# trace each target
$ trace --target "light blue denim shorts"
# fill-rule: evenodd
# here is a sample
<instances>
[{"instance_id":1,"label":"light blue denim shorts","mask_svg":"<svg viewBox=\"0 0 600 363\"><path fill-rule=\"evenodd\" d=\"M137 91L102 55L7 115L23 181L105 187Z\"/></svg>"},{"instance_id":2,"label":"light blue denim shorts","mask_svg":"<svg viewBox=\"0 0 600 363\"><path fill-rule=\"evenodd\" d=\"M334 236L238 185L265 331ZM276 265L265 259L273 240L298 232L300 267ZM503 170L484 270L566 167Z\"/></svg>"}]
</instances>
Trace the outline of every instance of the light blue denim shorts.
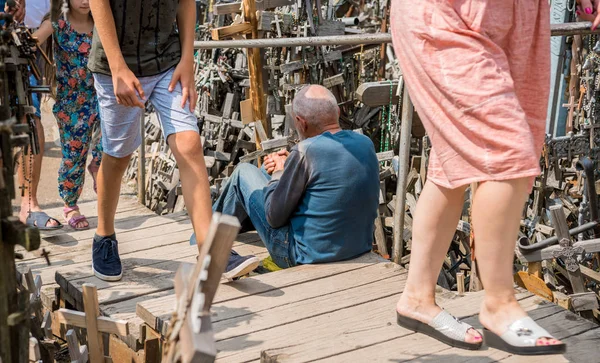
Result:
<instances>
[{"instance_id":1,"label":"light blue denim shorts","mask_svg":"<svg viewBox=\"0 0 600 363\"><path fill-rule=\"evenodd\" d=\"M94 73L95 88L98 100L102 134L102 144L104 153L117 158L125 157L132 154L141 144L140 120L143 115L143 110L136 107L129 107L118 104L114 92L112 77L102 74ZM169 135L185 131L192 131L199 132L196 116L189 109L189 102L186 103L185 108L181 108L182 93L181 84L178 82L174 90L169 92L168 87L174 71L174 67L170 70L154 76L138 77L147 99L150 101L157 113L163 135L167 140Z\"/></svg>"}]
</instances>

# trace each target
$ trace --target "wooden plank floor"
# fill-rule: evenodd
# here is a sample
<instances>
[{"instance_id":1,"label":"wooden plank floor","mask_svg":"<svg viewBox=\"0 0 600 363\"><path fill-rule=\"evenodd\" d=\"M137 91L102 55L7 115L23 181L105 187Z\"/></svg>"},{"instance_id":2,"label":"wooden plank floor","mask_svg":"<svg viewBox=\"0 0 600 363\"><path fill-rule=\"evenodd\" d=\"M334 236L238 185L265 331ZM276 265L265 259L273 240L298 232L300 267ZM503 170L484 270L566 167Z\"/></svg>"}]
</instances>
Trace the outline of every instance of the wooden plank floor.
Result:
<instances>
[{"instance_id":1,"label":"wooden plank floor","mask_svg":"<svg viewBox=\"0 0 600 363\"><path fill-rule=\"evenodd\" d=\"M453 362L597 362L597 344L600 339L600 327L527 292L518 292L520 303L542 326L570 345L565 356L535 357L518 357L488 348L473 352L452 348L425 336L408 331L396 325L394 307L404 287L407 271L373 254L368 254L354 260L322 265L307 265L220 284L213 307L213 324L219 352L217 359L223 362L254 362L263 361L292 362L326 361L335 362L400 362L407 361L430 362L446 361ZM139 337L137 327L144 323L160 333L165 333L174 304L173 277L180 263L195 263L196 248L188 243L192 228L186 215L156 216L135 202L132 198L126 197L121 200L117 217L119 248L125 269L122 281L109 283L96 279L91 270L91 240L96 219L89 218L93 229L77 232L68 229L44 235L43 246L50 254L52 266L46 265L39 251L24 254L25 259L19 263L20 270L29 267L43 277L45 301L52 301L55 287L60 286L76 305L81 305L81 285L89 281L97 286L102 313L108 316L128 320L135 338ZM445 309L479 328L477 313L484 293L473 293L460 297L451 292L439 290L438 301ZM233 246L240 253L267 257L266 251L255 233L241 234ZM94 215L95 204L81 206L88 216Z\"/></svg>"},{"instance_id":2,"label":"wooden plank floor","mask_svg":"<svg viewBox=\"0 0 600 363\"><path fill-rule=\"evenodd\" d=\"M189 245L189 238L192 232L192 227L188 217L183 212L159 217L137 202L135 198L128 196L121 196L115 224L119 243L119 251L124 270L123 280L116 282L106 282L94 277L91 267L91 250L92 240L97 224L96 202L83 203L79 206L89 219L91 229L84 231L75 231L69 227L56 231L42 233L42 241L40 249L34 252L18 251L24 254L24 259L19 261L17 267L21 272L30 267L34 274L42 276L42 296L45 305L50 308L55 298L55 289L60 286L76 309L83 311L81 287L85 283L93 283L98 289L98 296L102 313L109 316L130 321L130 330L134 337L139 337L139 326L143 321L136 316L135 310L137 302L169 294L173 287L173 279L180 262L195 262L198 247ZM253 254L260 258L268 256L265 248L256 233L247 233L239 236L233 247L242 255ZM61 208L47 210L48 214L60 220ZM43 247L49 254L51 265L47 265L44 258L40 256Z\"/></svg>"}]
</instances>

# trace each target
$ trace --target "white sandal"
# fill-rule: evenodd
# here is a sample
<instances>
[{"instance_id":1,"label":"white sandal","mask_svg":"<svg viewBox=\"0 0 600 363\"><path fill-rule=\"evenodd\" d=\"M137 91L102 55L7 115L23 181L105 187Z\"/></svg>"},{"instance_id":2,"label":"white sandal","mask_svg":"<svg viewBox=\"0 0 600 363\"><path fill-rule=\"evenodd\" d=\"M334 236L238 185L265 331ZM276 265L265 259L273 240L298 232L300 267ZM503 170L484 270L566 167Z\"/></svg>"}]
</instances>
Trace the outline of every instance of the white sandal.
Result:
<instances>
[{"instance_id":1,"label":"white sandal","mask_svg":"<svg viewBox=\"0 0 600 363\"><path fill-rule=\"evenodd\" d=\"M478 350L481 346L483 342L475 343L470 343L465 341L466 336L469 329L474 328L468 324L460 321L446 311L443 310L433 318L430 324L426 324L420 321L401 315L397 312L397 324L405 328L417 332L422 333L453 347L471 350Z\"/></svg>"},{"instance_id":2,"label":"white sandal","mask_svg":"<svg viewBox=\"0 0 600 363\"><path fill-rule=\"evenodd\" d=\"M566 352L566 344L542 345L538 347L537 343L540 338L556 339L541 327L530 317L524 317L512 323L503 334L499 336L489 330L484 328L483 333L485 343L490 347L502 350L513 354L524 355L534 355L561 354Z\"/></svg>"}]
</instances>

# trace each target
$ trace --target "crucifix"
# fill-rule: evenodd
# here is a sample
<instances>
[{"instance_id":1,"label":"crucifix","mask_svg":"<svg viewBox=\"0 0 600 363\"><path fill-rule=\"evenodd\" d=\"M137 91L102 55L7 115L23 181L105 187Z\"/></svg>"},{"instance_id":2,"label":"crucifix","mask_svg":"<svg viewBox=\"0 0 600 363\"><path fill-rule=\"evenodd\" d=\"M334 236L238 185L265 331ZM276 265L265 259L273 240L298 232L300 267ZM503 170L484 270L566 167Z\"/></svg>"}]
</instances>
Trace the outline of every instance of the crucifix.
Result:
<instances>
[{"instance_id":1,"label":"crucifix","mask_svg":"<svg viewBox=\"0 0 600 363\"><path fill-rule=\"evenodd\" d=\"M86 345L80 346L76 333L72 328L66 334L66 339L71 360L71 363L86 363L88 360L88 350Z\"/></svg>"},{"instance_id":2,"label":"crucifix","mask_svg":"<svg viewBox=\"0 0 600 363\"><path fill-rule=\"evenodd\" d=\"M97 293L97 289L95 285L84 283L82 287L83 288L84 312L65 309L60 309L56 311L55 315L59 323L78 327L86 329L90 363L102 363L105 361L103 340L102 333L115 334L124 337L128 336L129 330L127 321L111 319L100 315Z\"/></svg>"},{"instance_id":3,"label":"crucifix","mask_svg":"<svg viewBox=\"0 0 600 363\"><path fill-rule=\"evenodd\" d=\"M569 103L561 105L563 106L561 107L565 107L569 109L568 117L567 119L566 132L572 131L573 127L573 122L574 110L577 105L575 102L575 98L574 96L570 96Z\"/></svg>"}]
</instances>

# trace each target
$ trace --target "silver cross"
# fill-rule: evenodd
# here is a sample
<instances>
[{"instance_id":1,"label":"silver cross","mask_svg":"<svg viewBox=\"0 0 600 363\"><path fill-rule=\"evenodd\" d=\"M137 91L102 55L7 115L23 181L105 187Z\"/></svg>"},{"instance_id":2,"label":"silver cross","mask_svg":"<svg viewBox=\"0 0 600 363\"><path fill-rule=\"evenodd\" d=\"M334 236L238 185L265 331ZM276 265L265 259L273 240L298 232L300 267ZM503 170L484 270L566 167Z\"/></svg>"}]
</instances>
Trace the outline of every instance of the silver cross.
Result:
<instances>
[{"instance_id":1,"label":"silver cross","mask_svg":"<svg viewBox=\"0 0 600 363\"><path fill-rule=\"evenodd\" d=\"M553 252L553 257L558 258L563 258L566 265L566 269L571 272L575 272L579 269L579 265L577 261L577 255L585 253L584 248L580 246L574 247L568 239L564 238L559 241L559 244L562 248Z\"/></svg>"}]
</instances>

